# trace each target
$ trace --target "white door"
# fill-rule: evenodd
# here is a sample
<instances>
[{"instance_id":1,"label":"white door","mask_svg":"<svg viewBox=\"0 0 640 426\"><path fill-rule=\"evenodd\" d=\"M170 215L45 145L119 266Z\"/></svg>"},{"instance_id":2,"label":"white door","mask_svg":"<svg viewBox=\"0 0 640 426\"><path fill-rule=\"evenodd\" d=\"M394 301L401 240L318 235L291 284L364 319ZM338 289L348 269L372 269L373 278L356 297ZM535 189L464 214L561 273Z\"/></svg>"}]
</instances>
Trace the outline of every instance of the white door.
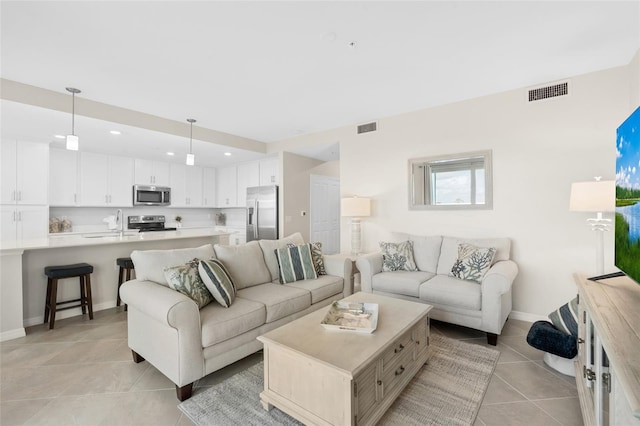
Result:
<instances>
[{"instance_id":1,"label":"white door","mask_svg":"<svg viewBox=\"0 0 640 426\"><path fill-rule=\"evenodd\" d=\"M340 182L339 178L327 176L310 175L310 242L322 242L322 254L334 254L339 252L340 248Z\"/></svg>"}]
</instances>

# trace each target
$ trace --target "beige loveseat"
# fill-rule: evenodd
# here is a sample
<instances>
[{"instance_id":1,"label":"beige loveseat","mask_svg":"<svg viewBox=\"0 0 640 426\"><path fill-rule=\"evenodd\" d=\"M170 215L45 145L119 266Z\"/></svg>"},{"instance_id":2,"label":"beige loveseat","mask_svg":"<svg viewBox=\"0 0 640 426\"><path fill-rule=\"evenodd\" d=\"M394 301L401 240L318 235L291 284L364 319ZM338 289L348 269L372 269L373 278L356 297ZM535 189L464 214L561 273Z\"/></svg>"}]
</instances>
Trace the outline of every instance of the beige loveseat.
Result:
<instances>
[{"instance_id":1,"label":"beige loveseat","mask_svg":"<svg viewBox=\"0 0 640 426\"><path fill-rule=\"evenodd\" d=\"M262 349L262 345L256 337L351 294L349 279L351 275L351 262L343 258L323 256L327 274L314 279L303 280L284 285L279 283L278 264L274 250L291 244L303 244L300 233L279 240L262 240L236 246L208 245L191 249L134 251L131 256L135 266L136 278L123 284L120 291L122 300L128 305L128 343L136 363L145 359L176 384L178 399L183 400L191 396L193 383L200 378ZM237 289L235 301L227 309L214 301L200 309L192 299L170 288L164 276L163 268L182 264L194 258L208 259L214 257L218 258L229 272Z\"/></svg>"},{"instance_id":2,"label":"beige loveseat","mask_svg":"<svg viewBox=\"0 0 640 426\"><path fill-rule=\"evenodd\" d=\"M393 235L393 241L411 240L417 271L397 271L383 272L383 256L381 252L365 255L357 259L356 265L361 274L361 286L363 291L430 304L434 307L430 313L431 318L476 329L486 332L488 342L493 345L497 345L497 338L512 309L512 284L518 272L518 267L510 258L510 240L506 238L484 239L465 239L442 236L418 236L398 233ZM461 242L480 247L491 247L497 249L492 264L480 282L462 280L449 275L458 256L458 246Z\"/></svg>"}]
</instances>

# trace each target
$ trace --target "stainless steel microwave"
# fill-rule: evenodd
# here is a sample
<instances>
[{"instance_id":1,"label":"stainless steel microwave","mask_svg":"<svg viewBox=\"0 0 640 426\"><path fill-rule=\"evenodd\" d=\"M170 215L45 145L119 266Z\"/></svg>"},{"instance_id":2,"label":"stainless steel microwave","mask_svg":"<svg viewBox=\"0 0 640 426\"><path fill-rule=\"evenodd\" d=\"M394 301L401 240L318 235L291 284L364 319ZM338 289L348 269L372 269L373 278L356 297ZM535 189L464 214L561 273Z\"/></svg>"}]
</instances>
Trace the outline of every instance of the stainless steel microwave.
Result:
<instances>
[{"instance_id":1,"label":"stainless steel microwave","mask_svg":"<svg viewBox=\"0 0 640 426\"><path fill-rule=\"evenodd\" d=\"M171 189L168 187L143 185L133 185L133 205L162 206L169 206L171 203Z\"/></svg>"}]
</instances>

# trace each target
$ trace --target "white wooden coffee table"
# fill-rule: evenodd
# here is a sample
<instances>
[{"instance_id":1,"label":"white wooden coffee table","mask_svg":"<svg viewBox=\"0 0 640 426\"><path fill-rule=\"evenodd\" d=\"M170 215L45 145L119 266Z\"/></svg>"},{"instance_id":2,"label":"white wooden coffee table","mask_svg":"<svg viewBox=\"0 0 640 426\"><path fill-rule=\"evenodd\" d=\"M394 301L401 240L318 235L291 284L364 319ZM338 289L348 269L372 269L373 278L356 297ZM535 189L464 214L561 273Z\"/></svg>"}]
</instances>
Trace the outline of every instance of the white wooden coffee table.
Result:
<instances>
[{"instance_id":1,"label":"white wooden coffee table","mask_svg":"<svg viewBox=\"0 0 640 426\"><path fill-rule=\"evenodd\" d=\"M429 344L429 321L428 314L432 307L424 304L360 292L343 300L354 302L377 303L379 307L377 330L370 334L325 329L320 324L330 306L321 309L257 338L264 344L264 390L260 395L262 405L267 411L275 406L305 424L330 425L356 425L375 424L427 360Z\"/></svg>"}]
</instances>

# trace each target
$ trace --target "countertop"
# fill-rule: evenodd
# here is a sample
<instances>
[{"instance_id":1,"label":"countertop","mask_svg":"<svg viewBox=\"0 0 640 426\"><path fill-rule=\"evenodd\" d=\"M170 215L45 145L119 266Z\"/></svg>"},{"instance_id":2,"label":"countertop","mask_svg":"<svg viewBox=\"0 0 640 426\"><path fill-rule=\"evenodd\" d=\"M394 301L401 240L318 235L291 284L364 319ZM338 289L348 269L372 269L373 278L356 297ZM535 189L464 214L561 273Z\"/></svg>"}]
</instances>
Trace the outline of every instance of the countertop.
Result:
<instances>
[{"instance_id":1,"label":"countertop","mask_svg":"<svg viewBox=\"0 0 640 426\"><path fill-rule=\"evenodd\" d=\"M209 228L194 228L180 229L173 231L147 232L138 232L129 230L125 231L122 235L116 231L79 233L68 233L52 234L47 238L35 240L24 240L20 242L0 242L0 251L19 250L31 250L57 248L132 243L147 241L193 238L212 236L213 237L230 235L229 232L218 231L211 227Z\"/></svg>"}]
</instances>

